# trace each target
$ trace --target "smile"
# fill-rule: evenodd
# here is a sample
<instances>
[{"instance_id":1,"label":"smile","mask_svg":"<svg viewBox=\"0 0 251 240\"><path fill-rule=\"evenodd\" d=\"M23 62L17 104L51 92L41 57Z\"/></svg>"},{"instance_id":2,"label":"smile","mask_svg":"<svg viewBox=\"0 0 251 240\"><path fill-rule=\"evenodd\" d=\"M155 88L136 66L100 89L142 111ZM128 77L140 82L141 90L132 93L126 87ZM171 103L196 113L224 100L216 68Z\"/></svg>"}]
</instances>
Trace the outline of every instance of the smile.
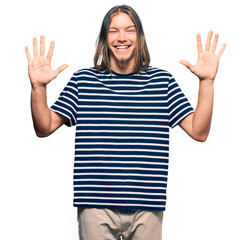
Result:
<instances>
[{"instance_id":1,"label":"smile","mask_svg":"<svg viewBox=\"0 0 251 240\"><path fill-rule=\"evenodd\" d=\"M127 46L116 46L117 49L127 49L129 47Z\"/></svg>"},{"instance_id":2,"label":"smile","mask_svg":"<svg viewBox=\"0 0 251 240\"><path fill-rule=\"evenodd\" d=\"M126 50L131 47L129 46L131 45L119 45L117 46L113 46L118 50Z\"/></svg>"}]
</instances>

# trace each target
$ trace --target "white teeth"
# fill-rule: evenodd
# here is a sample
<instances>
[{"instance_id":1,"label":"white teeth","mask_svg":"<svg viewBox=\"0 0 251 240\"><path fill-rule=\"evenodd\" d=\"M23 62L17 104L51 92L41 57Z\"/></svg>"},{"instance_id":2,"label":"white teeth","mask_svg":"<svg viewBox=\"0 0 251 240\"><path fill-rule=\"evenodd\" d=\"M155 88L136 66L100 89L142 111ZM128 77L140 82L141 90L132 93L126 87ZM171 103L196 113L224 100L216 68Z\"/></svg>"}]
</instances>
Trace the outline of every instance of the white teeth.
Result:
<instances>
[{"instance_id":1,"label":"white teeth","mask_svg":"<svg viewBox=\"0 0 251 240\"><path fill-rule=\"evenodd\" d=\"M129 47L127 46L118 46L115 48L120 49L127 49Z\"/></svg>"}]
</instances>

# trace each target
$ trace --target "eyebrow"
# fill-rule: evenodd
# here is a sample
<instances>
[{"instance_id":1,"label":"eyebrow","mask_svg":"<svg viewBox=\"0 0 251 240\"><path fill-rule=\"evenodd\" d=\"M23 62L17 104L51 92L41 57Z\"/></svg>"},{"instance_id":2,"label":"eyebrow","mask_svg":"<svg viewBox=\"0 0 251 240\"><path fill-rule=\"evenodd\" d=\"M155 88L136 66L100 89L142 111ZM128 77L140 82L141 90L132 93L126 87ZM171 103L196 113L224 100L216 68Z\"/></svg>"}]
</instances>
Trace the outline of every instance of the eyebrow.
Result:
<instances>
[{"instance_id":1,"label":"eyebrow","mask_svg":"<svg viewBox=\"0 0 251 240\"><path fill-rule=\"evenodd\" d=\"M135 25L131 25L127 27L126 28L126 29L130 28L135 27ZM115 27L109 27L109 29L116 29L117 31L117 28Z\"/></svg>"},{"instance_id":2,"label":"eyebrow","mask_svg":"<svg viewBox=\"0 0 251 240\"><path fill-rule=\"evenodd\" d=\"M128 26L127 28L131 28L136 26L134 25L130 25L132 26Z\"/></svg>"}]
</instances>

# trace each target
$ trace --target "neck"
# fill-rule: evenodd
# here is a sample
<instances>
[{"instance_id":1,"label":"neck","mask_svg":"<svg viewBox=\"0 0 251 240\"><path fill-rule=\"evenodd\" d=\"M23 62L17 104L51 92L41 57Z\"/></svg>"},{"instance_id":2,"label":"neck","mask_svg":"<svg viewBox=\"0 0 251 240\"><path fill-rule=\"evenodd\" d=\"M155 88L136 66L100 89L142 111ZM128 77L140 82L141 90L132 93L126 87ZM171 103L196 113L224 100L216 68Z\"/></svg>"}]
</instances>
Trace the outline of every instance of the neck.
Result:
<instances>
[{"instance_id":1,"label":"neck","mask_svg":"<svg viewBox=\"0 0 251 240\"><path fill-rule=\"evenodd\" d=\"M122 74L129 74L134 72L134 69L130 69L125 67L120 68L122 67L117 68L115 67L111 67L111 70L117 73Z\"/></svg>"}]
</instances>

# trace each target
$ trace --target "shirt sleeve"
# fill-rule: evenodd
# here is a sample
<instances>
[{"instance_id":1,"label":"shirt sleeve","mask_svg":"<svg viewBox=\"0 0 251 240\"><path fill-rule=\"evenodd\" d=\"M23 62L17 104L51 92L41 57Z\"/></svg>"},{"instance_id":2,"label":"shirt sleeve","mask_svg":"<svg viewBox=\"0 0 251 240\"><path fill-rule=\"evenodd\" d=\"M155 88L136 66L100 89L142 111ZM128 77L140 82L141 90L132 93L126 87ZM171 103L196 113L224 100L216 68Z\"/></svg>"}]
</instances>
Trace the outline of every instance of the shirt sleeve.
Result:
<instances>
[{"instance_id":1,"label":"shirt sleeve","mask_svg":"<svg viewBox=\"0 0 251 240\"><path fill-rule=\"evenodd\" d=\"M66 86L61 93L57 101L51 106L51 110L52 110L64 116L70 120L65 124L68 126L75 126L77 122L77 118L78 98L78 88L77 81L74 73L72 77Z\"/></svg>"},{"instance_id":2,"label":"shirt sleeve","mask_svg":"<svg viewBox=\"0 0 251 240\"><path fill-rule=\"evenodd\" d=\"M184 94L176 81L173 77L171 77L169 83L167 98L168 103L169 125L172 129L173 128L182 120L187 116L193 112L195 111Z\"/></svg>"}]
</instances>

